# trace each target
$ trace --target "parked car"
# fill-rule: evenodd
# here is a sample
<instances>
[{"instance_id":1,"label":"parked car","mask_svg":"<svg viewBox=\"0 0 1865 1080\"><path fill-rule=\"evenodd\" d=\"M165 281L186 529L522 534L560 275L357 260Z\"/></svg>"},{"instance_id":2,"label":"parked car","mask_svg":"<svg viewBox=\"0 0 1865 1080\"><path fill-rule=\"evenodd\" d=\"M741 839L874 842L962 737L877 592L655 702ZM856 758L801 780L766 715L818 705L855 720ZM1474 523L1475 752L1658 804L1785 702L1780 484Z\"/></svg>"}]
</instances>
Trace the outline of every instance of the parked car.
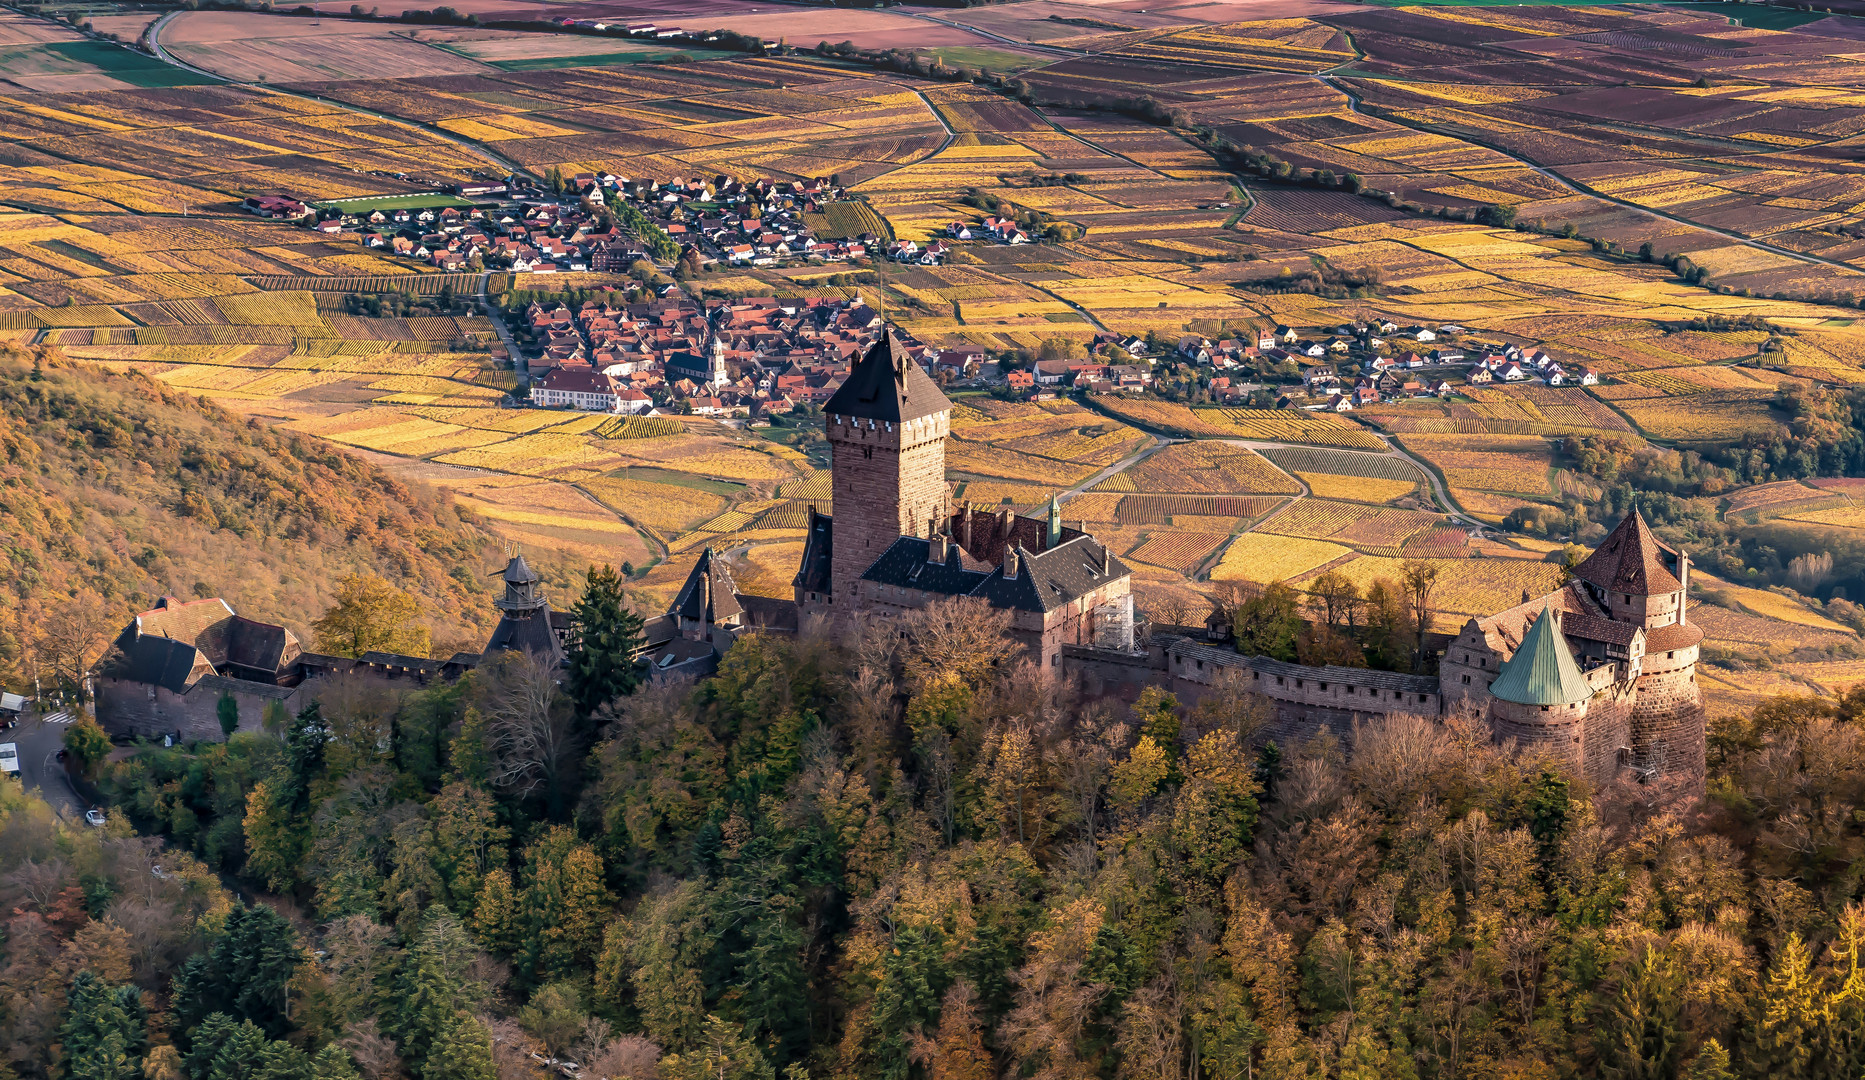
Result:
<instances>
[{"instance_id":1,"label":"parked car","mask_svg":"<svg viewBox=\"0 0 1865 1080\"><path fill-rule=\"evenodd\" d=\"M7 778L20 779L20 768L16 743L0 743L0 778Z\"/></svg>"},{"instance_id":2,"label":"parked car","mask_svg":"<svg viewBox=\"0 0 1865 1080\"><path fill-rule=\"evenodd\" d=\"M85 820L88 825L95 827L103 827L106 823L106 817L105 812L97 808L93 808L85 812Z\"/></svg>"}]
</instances>

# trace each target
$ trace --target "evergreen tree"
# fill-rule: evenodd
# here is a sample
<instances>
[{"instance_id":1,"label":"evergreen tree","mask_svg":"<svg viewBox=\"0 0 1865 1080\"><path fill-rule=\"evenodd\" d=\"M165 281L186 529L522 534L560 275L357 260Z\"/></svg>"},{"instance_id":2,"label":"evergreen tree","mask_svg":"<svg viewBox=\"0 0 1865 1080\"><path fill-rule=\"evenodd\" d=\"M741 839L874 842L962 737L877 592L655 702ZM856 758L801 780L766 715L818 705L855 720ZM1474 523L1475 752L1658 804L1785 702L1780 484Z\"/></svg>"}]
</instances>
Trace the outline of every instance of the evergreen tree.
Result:
<instances>
[{"instance_id":1,"label":"evergreen tree","mask_svg":"<svg viewBox=\"0 0 1865 1080\"><path fill-rule=\"evenodd\" d=\"M142 1058L147 1048L147 1016L138 987L128 986L111 988L94 972L84 969L73 979L68 996L68 1011L58 1034L65 1054L65 1076L70 1080L133 1080L141 1075Z\"/></svg>"},{"instance_id":2,"label":"evergreen tree","mask_svg":"<svg viewBox=\"0 0 1865 1080\"><path fill-rule=\"evenodd\" d=\"M1681 1063L1683 1034L1681 1028L1683 976L1674 960L1666 953L1648 944L1642 956L1632 962L1621 980L1617 995L1610 1001L1598 1029L1601 1075L1612 1080L1667 1080L1675 1076Z\"/></svg>"},{"instance_id":3,"label":"evergreen tree","mask_svg":"<svg viewBox=\"0 0 1865 1080\"><path fill-rule=\"evenodd\" d=\"M464 1012L456 1012L437 1034L426 1054L420 1072L421 1080L498 1080L499 1074L493 1060L490 1034L483 1024Z\"/></svg>"},{"instance_id":4,"label":"evergreen tree","mask_svg":"<svg viewBox=\"0 0 1865 1080\"><path fill-rule=\"evenodd\" d=\"M735 1026L713 1015L708 1015L697 1045L686 1053L665 1057L660 1064L661 1075L669 1080L775 1080L775 1072L758 1048Z\"/></svg>"},{"instance_id":5,"label":"evergreen tree","mask_svg":"<svg viewBox=\"0 0 1865 1080\"><path fill-rule=\"evenodd\" d=\"M223 931L205 951L190 958L174 980L173 1007L179 1028L187 1031L216 1013L251 1022L269 1037L283 1035L290 1025L286 1015L288 986L302 957L293 928L271 907L238 905L229 911Z\"/></svg>"},{"instance_id":6,"label":"evergreen tree","mask_svg":"<svg viewBox=\"0 0 1865 1080\"><path fill-rule=\"evenodd\" d=\"M1781 946L1765 984L1754 1005L1748 1054L1749 1070L1755 1075L1781 1080L1802 1080L1811 1076L1811 1059L1817 1043L1817 1025L1822 996L1811 966L1811 953L1798 934L1793 932Z\"/></svg>"},{"instance_id":7,"label":"evergreen tree","mask_svg":"<svg viewBox=\"0 0 1865 1080\"><path fill-rule=\"evenodd\" d=\"M230 741L231 737L238 729L240 718L238 702L231 694L223 691L216 703L217 718L225 739Z\"/></svg>"},{"instance_id":8,"label":"evergreen tree","mask_svg":"<svg viewBox=\"0 0 1865 1080\"><path fill-rule=\"evenodd\" d=\"M362 1080L348 1051L335 1044L325 1046L315 1057L312 1062L312 1080Z\"/></svg>"},{"instance_id":9,"label":"evergreen tree","mask_svg":"<svg viewBox=\"0 0 1865 1080\"><path fill-rule=\"evenodd\" d=\"M1707 1041L1694 1057L1690 1065L1681 1075L1683 1080L1737 1080L1731 1066L1729 1054L1715 1038Z\"/></svg>"},{"instance_id":10,"label":"evergreen tree","mask_svg":"<svg viewBox=\"0 0 1865 1080\"><path fill-rule=\"evenodd\" d=\"M572 629L568 652L568 692L580 716L589 716L602 706L634 692L642 683L643 671L635 656L644 643L642 617L626 608L622 577L611 566L589 567L586 589L571 610Z\"/></svg>"},{"instance_id":11,"label":"evergreen tree","mask_svg":"<svg viewBox=\"0 0 1865 1080\"><path fill-rule=\"evenodd\" d=\"M516 899L509 870L501 866L493 869L487 874L473 907L473 932L481 947L496 955L510 956L516 953L519 943Z\"/></svg>"}]
</instances>

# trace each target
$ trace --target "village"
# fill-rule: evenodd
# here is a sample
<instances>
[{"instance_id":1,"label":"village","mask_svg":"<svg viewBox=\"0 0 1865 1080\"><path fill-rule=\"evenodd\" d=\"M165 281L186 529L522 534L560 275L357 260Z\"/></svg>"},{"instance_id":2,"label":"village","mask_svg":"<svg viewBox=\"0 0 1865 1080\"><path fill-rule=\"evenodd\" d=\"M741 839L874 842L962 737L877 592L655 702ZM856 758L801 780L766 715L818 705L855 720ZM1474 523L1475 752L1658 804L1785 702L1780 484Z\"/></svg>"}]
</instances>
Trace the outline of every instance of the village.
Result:
<instances>
[{"instance_id":1,"label":"village","mask_svg":"<svg viewBox=\"0 0 1865 1080\"><path fill-rule=\"evenodd\" d=\"M638 415L666 412L755 421L821 403L841 385L853 357L872 344L884 316L859 298L693 298L686 284L693 275L720 266L768 268L794 263L889 261L937 266L961 243L1036 244L1012 219L950 222L945 237L920 244L863 231L847 238L819 238L803 219L866 221L865 205L828 180L630 179L605 172L550 177L547 187L517 176L449 185L445 206L309 204L277 194L247 198L245 209L453 272L630 273L641 283L623 295L570 306L536 301L505 316L526 347L514 359L535 405ZM1065 394L1142 394L1163 386L1162 374L1216 403L1344 412L1381 402L1454 397L1463 386L1531 382L1555 387L1598 383L1594 370L1562 363L1534 344L1466 340L1462 326L1406 326L1375 320L1339 326L1312 336L1286 324L1250 337L1166 339L1100 332L1084 344L1085 357L1044 358L965 345L938 347L899 332L911 358L942 385L967 385L1019 400L1047 400ZM824 216L832 205L858 212Z\"/></svg>"}]
</instances>

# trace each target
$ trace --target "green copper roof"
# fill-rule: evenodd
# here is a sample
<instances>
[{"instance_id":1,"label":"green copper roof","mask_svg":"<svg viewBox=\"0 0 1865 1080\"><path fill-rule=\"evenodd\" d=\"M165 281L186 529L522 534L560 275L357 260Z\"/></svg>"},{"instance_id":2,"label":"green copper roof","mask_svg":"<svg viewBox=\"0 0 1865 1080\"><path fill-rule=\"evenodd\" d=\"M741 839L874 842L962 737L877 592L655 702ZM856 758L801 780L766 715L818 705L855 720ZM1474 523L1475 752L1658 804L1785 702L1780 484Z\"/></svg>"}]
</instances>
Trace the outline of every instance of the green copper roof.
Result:
<instances>
[{"instance_id":1,"label":"green copper roof","mask_svg":"<svg viewBox=\"0 0 1865 1080\"><path fill-rule=\"evenodd\" d=\"M1552 610L1544 609L1526 634L1521 645L1505 664L1490 689L1492 696L1506 701L1528 705L1565 705L1587 700L1591 695L1591 689L1576 663L1557 625Z\"/></svg>"}]
</instances>

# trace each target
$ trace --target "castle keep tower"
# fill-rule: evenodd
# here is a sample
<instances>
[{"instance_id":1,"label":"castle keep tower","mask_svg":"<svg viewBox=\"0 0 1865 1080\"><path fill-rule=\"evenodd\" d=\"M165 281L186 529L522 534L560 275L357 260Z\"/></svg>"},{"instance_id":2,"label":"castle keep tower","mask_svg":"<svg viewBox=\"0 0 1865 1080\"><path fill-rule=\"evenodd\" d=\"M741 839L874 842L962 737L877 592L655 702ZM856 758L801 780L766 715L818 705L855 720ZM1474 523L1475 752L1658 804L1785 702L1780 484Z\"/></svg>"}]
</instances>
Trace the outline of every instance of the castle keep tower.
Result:
<instances>
[{"instance_id":1,"label":"castle keep tower","mask_svg":"<svg viewBox=\"0 0 1865 1080\"><path fill-rule=\"evenodd\" d=\"M1690 557L1660 542L1636 509L1574 571L1577 584L1619 624L1642 633L1642 652L1629 667L1636 693L1630 719L1629 765L1647 776L1690 779L1700 789L1706 774L1706 731L1700 692L1694 678L1703 632L1688 622L1687 605Z\"/></svg>"},{"instance_id":2,"label":"castle keep tower","mask_svg":"<svg viewBox=\"0 0 1865 1080\"><path fill-rule=\"evenodd\" d=\"M832 449L832 494L836 532L829 558L829 591L838 609L856 602L861 575L902 536L925 537L948 521L944 442L950 428L950 402L889 330L852 369L846 381L823 407L826 433Z\"/></svg>"}]
</instances>

